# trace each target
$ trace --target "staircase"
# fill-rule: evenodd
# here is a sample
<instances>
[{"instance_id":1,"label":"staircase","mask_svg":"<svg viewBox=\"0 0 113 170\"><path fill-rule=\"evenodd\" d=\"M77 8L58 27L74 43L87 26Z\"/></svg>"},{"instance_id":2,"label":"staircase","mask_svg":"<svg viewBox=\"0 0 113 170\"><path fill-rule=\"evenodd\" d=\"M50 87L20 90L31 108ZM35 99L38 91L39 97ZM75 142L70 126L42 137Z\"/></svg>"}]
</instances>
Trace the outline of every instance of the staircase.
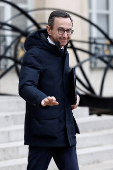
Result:
<instances>
[{"instance_id":1,"label":"staircase","mask_svg":"<svg viewBox=\"0 0 113 170\"><path fill-rule=\"evenodd\" d=\"M113 170L113 116L101 116L99 117L94 115L89 117L88 108L77 108L77 109L73 111L74 116L76 119L80 129L81 133L77 135L77 148L78 158L80 170ZM26 168L27 163L28 147L24 145L23 137L24 135L24 128L23 123L24 125L25 108L25 104L24 100L17 96L18 97L7 97L1 96L0 99L0 170L25 170ZM49 166L48 170L58 170L53 160L52 160Z\"/></svg>"},{"instance_id":2,"label":"staircase","mask_svg":"<svg viewBox=\"0 0 113 170\"><path fill-rule=\"evenodd\" d=\"M81 108L76 109L78 110L74 110L74 117L76 117L81 133L80 135L77 135L77 148L78 158L80 169L81 170L113 170L113 116L101 116L99 117L95 115L91 116L89 116L83 111L88 108L84 108L82 112ZM81 110L80 114L79 111L79 110Z\"/></svg>"},{"instance_id":3,"label":"staircase","mask_svg":"<svg viewBox=\"0 0 113 170\"><path fill-rule=\"evenodd\" d=\"M25 107L25 102L19 97L7 97L1 96L0 99L0 170L25 170L26 168L27 161L28 147L24 145L23 136L24 138L24 125Z\"/></svg>"}]
</instances>

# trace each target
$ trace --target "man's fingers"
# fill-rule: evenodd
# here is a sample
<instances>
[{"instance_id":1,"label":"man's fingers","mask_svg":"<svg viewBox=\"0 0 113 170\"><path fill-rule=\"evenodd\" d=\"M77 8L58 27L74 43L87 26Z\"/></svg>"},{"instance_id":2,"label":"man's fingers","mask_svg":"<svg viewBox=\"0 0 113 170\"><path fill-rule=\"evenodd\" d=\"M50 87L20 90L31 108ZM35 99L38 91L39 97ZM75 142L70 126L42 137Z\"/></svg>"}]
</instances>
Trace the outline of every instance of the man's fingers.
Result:
<instances>
[{"instance_id":1,"label":"man's fingers","mask_svg":"<svg viewBox=\"0 0 113 170\"><path fill-rule=\"evenodd\" d=\"M53 96L49 97L51 96L48 96L47 99L51 101L54 101L52 100L56 101L56 98Z\"/></svg>"},{"instance_id":2,"label":"man's fingers","mask_svg":"<svg viewBox=\"0 0 113 170\"><path fill-rule=\"evenodd\" d=\"M53 95L51 98L55 101L56 101L56 99Z\"/></svg>"},{"instance_id":3,"label":"man's fingers","mask_svg":"<svg viewBox=\"0 0 113 170\"><path fill-rule=\"evenodd\" d=\"M49 101L48 98L46 98L42 100L41 103L42 106L46 106L47 105Z\"/></svg>"},{"instance_id":4,"label":"man's fingers","mask_svg":"<svg viewBox=\"0 0 113 170\"><path fill-rule=\"evenodd\" d=\"M60 103L57 102L55 97L53 96L49 97L51 96L49 96L41 101L41 105L44 106L48 105L49 106L58 105Z\"/></svg>"},{"instance_id":5,"label":"man's fingers","mask_svg":"<svg viewBox=\"0 0 113 170\"><path fill-rule=\"evenodd\" d=\"M42 107L43 106L45 106L45 101L43 99L41 102Z\"/></svg>"},{"instance_id":6,"label":"man's fingers","mask_svg":"<svg viewBox=\"0 0 113 170\"><path fill-rule=\"evenodd\" d=\"M58 105L60 104L56 101L54 101L53 100L52 105Z\"/></svg>"},{"instance_id":7,"label":"man's fingers","mask_svg":"<svg viewBox=\"0 0 113 170\"><path fill-rule=\"evenodd\" d=\"M46 102L49 102L49 100L50 99L46 98L45 97L44 102L48 103Z\"/></svg>"}]
</instances>

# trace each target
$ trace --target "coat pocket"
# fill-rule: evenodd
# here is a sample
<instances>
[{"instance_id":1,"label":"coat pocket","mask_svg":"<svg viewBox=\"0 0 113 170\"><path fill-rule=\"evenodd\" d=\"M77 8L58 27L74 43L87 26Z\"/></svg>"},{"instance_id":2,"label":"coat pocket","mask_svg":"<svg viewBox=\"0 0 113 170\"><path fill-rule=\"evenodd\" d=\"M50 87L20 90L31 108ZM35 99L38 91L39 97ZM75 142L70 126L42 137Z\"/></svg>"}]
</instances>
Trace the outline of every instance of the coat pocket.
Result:
<instances>
[{"instance_id":1,"label":"coat pocket","mask_svg":"<svg viewBox=\"0 0 113 170\"><path fill-rule=\"evenodd\" d=\"M42 119L32 118L32 125L33 135L37 136L38 137L58 137L58 129L59 121L59 117L51 119Z\"/></svg>"},{"instance_id":2,"label":"coat pocket","mask_svg":"<svg viewBox=\"0 0 113 170\"><path fill-rule=\"evenodd\" d=\"M60 113L59 110L59 106L54 106L40 107L34 107L34 106L30 108L30 110L31 116L37 119L42 119L40 120L44 119L42 120L48 120L53 119L59 117Z\"/></svg>"}]
</instances>

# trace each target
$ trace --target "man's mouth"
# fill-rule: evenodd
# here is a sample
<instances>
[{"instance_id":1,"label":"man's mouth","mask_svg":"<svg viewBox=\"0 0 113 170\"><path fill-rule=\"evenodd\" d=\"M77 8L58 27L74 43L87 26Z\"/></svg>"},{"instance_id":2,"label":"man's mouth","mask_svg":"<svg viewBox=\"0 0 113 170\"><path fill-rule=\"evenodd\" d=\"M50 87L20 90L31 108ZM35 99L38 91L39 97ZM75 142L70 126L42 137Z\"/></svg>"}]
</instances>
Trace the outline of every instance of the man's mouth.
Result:
<instances>
[{"instance_id":1,"label":"man's mouth","mask_svg":"<svg viewBox=\"0 0 113 170\"><path fill-rule=\"evenodd\" d=\"M67 41L67 39L61 39L61 41Z\"/></svg>"}]
</instances>

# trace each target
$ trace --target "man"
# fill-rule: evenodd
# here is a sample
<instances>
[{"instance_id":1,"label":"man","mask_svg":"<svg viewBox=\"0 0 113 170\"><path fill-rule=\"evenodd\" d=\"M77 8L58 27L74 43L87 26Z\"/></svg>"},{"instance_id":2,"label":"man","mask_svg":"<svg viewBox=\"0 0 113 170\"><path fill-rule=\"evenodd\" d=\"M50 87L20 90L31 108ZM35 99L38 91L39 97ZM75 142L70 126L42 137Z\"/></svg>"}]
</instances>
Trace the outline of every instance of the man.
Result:
<instances>
[{"instance_id":1,"label":"man","mask_svg":"<svg viewBox=\"0 0 113 170\"><path fill-rule=\"evenodd\" d=\"M47 170L49 164L52 157L53 157L57 166L61 170L79 170L78 165L76 153L76 133L79 133L79 130L75 120L73 117L72 110L78 106L80 98L77 94L77 104L71 103L70 89L69 82L69 56L67 50L67 45L70 39L73 32L72 27L73 25L71 17L64 11L53 11L50 15L48 20L48 24L46 28L35 32L29 35L25 42L25 46L26 52L24 57L20 74L19 91L20 96L26 100L26 106L25 129L25 145L29 145L29 153L27 170Z\"/></svg>"}]
</instances>

